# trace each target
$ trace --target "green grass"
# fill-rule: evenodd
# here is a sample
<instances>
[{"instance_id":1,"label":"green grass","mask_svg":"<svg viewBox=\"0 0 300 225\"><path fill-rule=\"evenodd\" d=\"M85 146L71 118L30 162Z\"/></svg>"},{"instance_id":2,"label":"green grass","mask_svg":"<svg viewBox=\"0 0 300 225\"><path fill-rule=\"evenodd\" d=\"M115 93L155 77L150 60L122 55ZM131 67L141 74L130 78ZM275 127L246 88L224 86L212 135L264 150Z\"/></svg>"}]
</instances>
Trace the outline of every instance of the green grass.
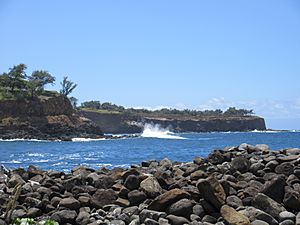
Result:
<instances>
[{"instance_id":1,"label":"green grass","mask_svg":"<svg viewBox=\"0 0 300 225\"><path fill-rule=\"evenodd\" d=\"M123 112L116 111L106 110L100 109L84 108L79 109L85 111L90 112L94 112L102 114L120 114Z\"/></svg>"},{"instance_id":2,"label":"green grass","mask_svg":"<svg viewBox=\"0 0 300 225\"><path fill-rule=\"evenodd\" d=\"M29 93L23 90L18 90L16 89L14 93L9 92L7 89L0 88L0 101L9 100L26 99L31 99L31 97ZM53 97L58 97L60 94L56 91L51 91L45 90L37 96L40 100L46 100Z\"/></svg>"}]
</instances>

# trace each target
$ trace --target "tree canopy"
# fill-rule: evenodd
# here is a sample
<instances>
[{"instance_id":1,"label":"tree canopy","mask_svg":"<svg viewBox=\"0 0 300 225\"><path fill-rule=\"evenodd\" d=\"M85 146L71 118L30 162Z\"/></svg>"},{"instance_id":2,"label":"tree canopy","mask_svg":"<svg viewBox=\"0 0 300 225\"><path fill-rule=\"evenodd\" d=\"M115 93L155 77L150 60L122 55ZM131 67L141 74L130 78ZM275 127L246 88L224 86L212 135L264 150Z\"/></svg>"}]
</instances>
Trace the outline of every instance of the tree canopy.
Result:
<instances>
[{"instance_id":1,"label":"tree canopy","mask_svg":"<svg viewBox=\"0 0 300 225\"><path fill-rule=\"evenodd\" d=\"M221 116L248 116L253 114L253 110L241 109L237 109L234 107L230 107L225 111L224 112L220 109L212 110L203 110L205 111L197 110L186 109L182 110L169 108L164 108L157 110L138 109L132 108L127 108L108 102L100 103L100 101L96 101L92 100L94 101L88 101L81 103L80 109L81 108L85 108L95 110L104 110L113 112L123 112L129 114L133 114L166 115L171 115L194 116L212 116L216 117Z\"/></svg>"},{"instance_id":2,"label":"tree canopy","mask_svg":"<svg viewBox=\"0 0 300 225\"><path fill-rule=\"evenodd\" d=\"M45 86L49 84L54 84L56 78L49 73L48 71L44 70L34 70L29 77L26 73L27 66L24 64L20 64L14 66L7 72L0 74L0 97L11 98L19 97L24 98L28 97L32 98L46 93ZM63 83L63 89L62 93L66 96L68 95L76 88L77 84L75 84L71 81L64 77Z\"/></svg>"},{"instance_id":3,"label":"tree canopy","mask_svg":"<svg viewBox=\"0 0 300 225\"><path fill-rule=\"evenodd\" d=\"M78 85L73 82L67 79L69 78L66 76L62 79L64 80L61 83L62 89L61 87L60 93L64 95L64 96L68 96L77 86Z\"/></svg>"}]
</instances>

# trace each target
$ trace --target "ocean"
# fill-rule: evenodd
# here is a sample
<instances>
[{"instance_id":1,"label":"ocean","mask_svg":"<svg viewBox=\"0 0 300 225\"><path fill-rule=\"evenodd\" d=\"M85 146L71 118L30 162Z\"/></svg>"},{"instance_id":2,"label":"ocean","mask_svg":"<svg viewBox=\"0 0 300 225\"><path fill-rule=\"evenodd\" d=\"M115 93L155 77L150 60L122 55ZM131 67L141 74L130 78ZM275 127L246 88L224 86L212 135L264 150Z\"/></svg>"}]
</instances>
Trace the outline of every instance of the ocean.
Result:
<instances>
[{"instance_id":1,"label":"ocean","mask_svg":"<svg viewBox=\"0 0 300 225\"><path fill-rule=\"evenodd\" d=\"M16 140L0 141L0 164L8 168L28 167L30 164L46 170L50 169L68 172L75 166L82 165L96 169L102 167L128 167L133 164L138 164L145 160L149 160L154 159L159 160L166 157L172 160L182 162L192 161L195 156L199 156L206 157L213 149L222 149L227 146L237 146L244 142L252 145L261 144L267 144L273 150L278 150L286 148L300 148L300 131L280 132L262 132L258 131L248 132L222 132L200 133L174 133L156 126L146 126L144 132L137 137L131 138L104 140L78 139L74 139L73 142L68 142L33 140Z\"/></svg>"}]
</instances>

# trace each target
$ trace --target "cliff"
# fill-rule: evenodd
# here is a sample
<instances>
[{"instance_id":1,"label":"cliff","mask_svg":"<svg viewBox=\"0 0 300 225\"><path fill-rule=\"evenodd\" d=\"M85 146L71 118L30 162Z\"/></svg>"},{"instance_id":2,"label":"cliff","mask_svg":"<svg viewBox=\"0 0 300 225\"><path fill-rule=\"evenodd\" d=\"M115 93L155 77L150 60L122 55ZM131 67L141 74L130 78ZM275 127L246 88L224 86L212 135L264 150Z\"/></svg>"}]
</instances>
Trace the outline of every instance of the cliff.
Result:
<instances>
[{"instance_id":1,"label":"cliff","mask_svg":"<svg viewBox=\"0 0 300 225\"><path fill-rule=\"evenodd\" d=\"M227 116L217 117L182 117L169 115L164 117L160 116L133 115L122 113L101 113L89 111L81 110L79 114L89 119L95 123L95 124L99 125L104 133L138 133L142 131L145 123L150 123L159 124L163 127L167 127L171 128L171 130L179 132L200 132L223 131L237 131L262 130L266 130L265 122L263 118L255 116L225 117Z\"/></svg>"},{"instance_id":2,"label":"cliff","mask_svg":"<svg viewBox=\"0 0 300 225\"><path fill-rule=\"evenodd\" d=\"M21 138L30 139L43 139L52 140L56 139L65 140L69 140L74 137L83 137L96 138L104 136L102 130L96 125L86 118L81 117L74 111L70 102L67 98L61 95L50 97L37 98L30 100L23 99L21 100L4 100L0 101L0 138L5 139Z\"/></svg>"}]
</instances>

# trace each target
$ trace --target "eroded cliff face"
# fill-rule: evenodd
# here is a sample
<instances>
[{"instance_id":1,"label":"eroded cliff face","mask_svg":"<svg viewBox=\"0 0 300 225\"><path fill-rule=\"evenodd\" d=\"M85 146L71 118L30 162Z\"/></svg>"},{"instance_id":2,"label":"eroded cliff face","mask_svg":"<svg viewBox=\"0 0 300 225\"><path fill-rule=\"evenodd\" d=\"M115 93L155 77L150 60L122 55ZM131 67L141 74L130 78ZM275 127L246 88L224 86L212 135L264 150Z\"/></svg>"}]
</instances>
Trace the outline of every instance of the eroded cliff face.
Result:
<instances>
[{"instance_id":1,"label":"eroded cliff face","mask_svg":"<svg viewBox=\"0 0 300 225\"><path fill-rule=\"evenodd\" d=\"M90 121L89 119L81 117L74 111L70 102L66 97L60 95L55 97L41 99L27 100L10 100L0 101L0 138L5 139L23 138L26 139L43 139L52 140L56 139L65 140L69 140L75 137L79 137L98 138L103 136L103 133L100 127Z\"/></svg>"},{"instance_id":2,"label":"eroded cliff face","mask_svg":"<svg viewBox=\"0 0 300 225\"><path fill-rule=\"evenodd\" d=\"M223 131L248 131L257 129L258 130L266 130L265 122L263 118L254 116L234 117L206 118L181 118L183 119L175 118L151 117L146 117L134 115L118 114L101 113L85 111L80 111L79 114L91 120L95 123L100 126L104 133L138 133L142 132L145 123L150 123L159 124L163 127L168 127L174 131L181 132L200 132Z\"/></svg>"},{"instance_id":3,"label":"eroded cliff face","mask_svg":"<svg viewBox=\"0 0 300 225\"><path fill-rule=\"evenodd\" d=\"M0 118L11 117L24 117L34 116L38 117L49 116L65 115L69 116L74 113L72 106L67 98L61 95L55 97L40 99L37 98L32 100L10 100L0 101Z\"/></svg>"}]
</instances>

